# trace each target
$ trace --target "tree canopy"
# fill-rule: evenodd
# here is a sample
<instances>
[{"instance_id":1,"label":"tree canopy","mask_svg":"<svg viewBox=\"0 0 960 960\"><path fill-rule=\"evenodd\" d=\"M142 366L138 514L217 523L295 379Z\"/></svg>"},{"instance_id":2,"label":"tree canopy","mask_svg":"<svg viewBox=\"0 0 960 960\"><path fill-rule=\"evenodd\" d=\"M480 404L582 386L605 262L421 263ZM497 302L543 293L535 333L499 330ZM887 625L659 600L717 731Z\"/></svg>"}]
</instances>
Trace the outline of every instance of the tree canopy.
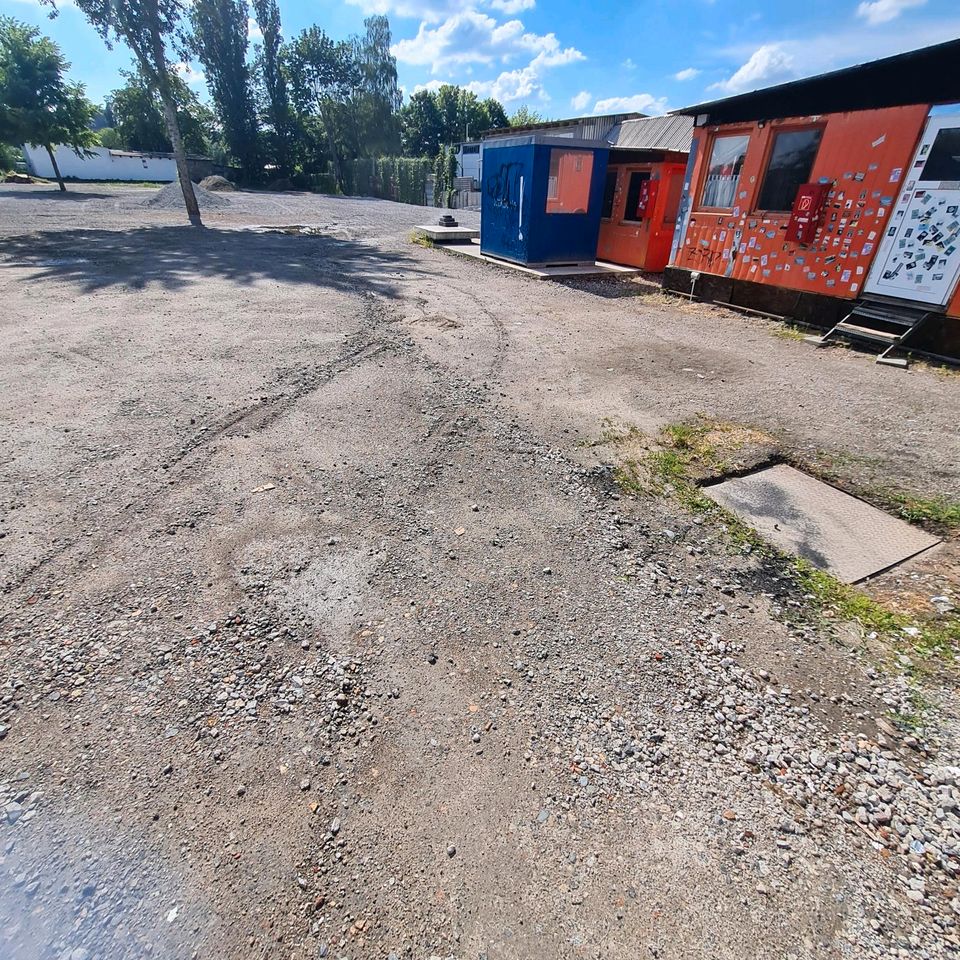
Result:
<instances>
[{"instance_id":1,"label":"tree canopy","mask_svg":"<svg viewBox=\"0 0 960 960\"><path fill-rule=\"evenodd\" d=\"M368 16L361 33L339 40L313 24L291 38L283 37L279 0L235 0L72 0L110 47L121 43L132 51L134 64L94 118L81 104L82 88L66 86L75 95L73 112L62 110L64 120L84 117L81 130L55 138L78 144L98 142L85 139L88 127L102 130L100 141L113 147L175 154L188 212L198 222L186 154L204 154L233 167L242 182L263 182L281 178L323 189L345 189L354 180L345 176L346 162L401 157L434 160L451 146L535 113L523 108L510 120L498 100L481 98L466 88L448 84L414 93L404 104L387 16ZM204 104L186 81L191 60L199 62L210 105ZM395 170L407 167L373 166L368 169ZM54 10L57 0L39 0Z\"/></svg>"},{"instance_id":2,"label":"tree canopy","mask_svg":"<svg viewBox=\"0 0 960 960\"><path fill-rule=\"evenodd\" d=\"M147 85L158 94L177 166L178 176L190 222L200 225L200 213L191 179L184 145L181 136L174 93L174 61L172 55L178 39L183 37L184 4L179 0L73 0L75 5L99 34L109 49L119 39L132 51L138 69ZM44 4L56 11L56 0L39 0Z\"/></svg>"},{"instance_id":3,"label":"tree canopy","mask_svg":"<svg viewBox=\"0 0 960 960\"><path fill-rule=\"evenodd\" d=\"M411 156L435 156L442 146L477 138L486 130L508 126L508 120L502 105L494 99L481 100L472 92L454 85L441 85L436 91L422 90L415 93L400 112L404 152Z\"/></svg>"},{"instance_id":4,"label":"tree canopy","mask_svg":"<svg viewBox=\"0 0 960 960\"><path fill-rule=\"evenodd\" d=\"M122 73L127 83L112 92L108 101L114 124L113 129L123 149L150 152L171 152L172 146L158 93L149 86L142 74L136 71ZM174 101L184 146L188 153L203 156L211 153L216 135L214 114L208 108L201 104L197 96L180 77L174 75L171 79L171 95Z\"/></svg>"},{"instance_id":5,"label":"tree canopy","mask_svg":"<svg viewBox=\"0 0 960 960\"><path fill-rule=\"evenodd\" d=\"M256 179L259 166L256 116L254 111L247 54L248 40L248 8L245 0L194 0L189 10L192 30L189 46L204 67L206 83L212 98L216 114L222 126L223 138L233 162L239 165L248 179Z\"/></svg>"},{"instance_id":6,"label":"tree canopy","mask_svg":"<svg viewBox=\"0 0 960 960\"><path fill-rule=\"evenodd\" d=\"M540 123L544 121L543 115L525 104L519 107L509 118L509 125L515 127L527 126Z\"/></svg>"},{"instance_id":7,"label":"tree canopy","mask_svg":"<svg viewBox=\"0 0 960 960\"><path fill-rule=\"evenodd\" d=\"M286 80L282 70L282 54L283 42L280 13L276 0L252 0L256 21L263 38L254 58L254 93L265 154L272 161L272 165L285 177L293 173L295 131Z\"/></svg>"},{"instance_id":8,"label":"tree canopy","mask_svg":"<svg viewBox=\"0 0 960 960\"><path fill-rule=\"evenodd\" d=\"M37 29L8 17L0 17L0 142L41 145L47 150L61 190L66 190L53 150L58 145L67 145L80 155L98 141L91 128L96 110L86 98L82 84L68 82L64 77L70 66L54 42L40 34Z\"/></svg>"}]
</instances>

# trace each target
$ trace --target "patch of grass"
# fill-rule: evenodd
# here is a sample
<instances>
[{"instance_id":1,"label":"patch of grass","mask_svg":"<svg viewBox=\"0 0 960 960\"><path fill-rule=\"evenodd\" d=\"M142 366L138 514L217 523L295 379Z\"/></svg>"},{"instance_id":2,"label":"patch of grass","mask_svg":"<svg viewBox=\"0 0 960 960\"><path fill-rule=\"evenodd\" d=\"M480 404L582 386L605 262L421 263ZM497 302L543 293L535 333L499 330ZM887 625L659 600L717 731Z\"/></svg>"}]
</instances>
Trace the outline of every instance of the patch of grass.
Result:
<instances>
[{"instance_id":1,"label":"patch of grass","mask_svg":"<svg viewBox=\"0 0 960 960\"><path fill-rule=\"evenodd\" d=\"M941 663L954 663L960 650L960 618L925 620L891 610L877 600L804 561L778 551L738 517L705 495L697 480L722 471L725 466L724 454L766 436L740 426L699 417L695 420L668 425L653 442L634 428L605 425L604 442L614 444L645 439L648 445L635 457L624 457L614 476L623 493L634 497L666 495L721 530L728 546L748 550L791 581L794 587L818 613L833 622L858 623L866 634L875 634L896 650L908 649L921 663L934 658ZM946 524L957 523L958 505L900 495L901 511L906 518Z\"/></svg>"},{"instance_id":2,"label":"patch of grass","mask_svg":"<svg viewBox=\"0 0 960 960\"><path fill-rule=\"evenodd\" d=\"M960 366L955 366L917 358L912 361L913 365L918 368L927 370L938 376L949 378L955 378L960 377Z\"/></svg>"},{"instance_id":3,"label":"patch of grass","mask_svg":"<svg viewBox=\"0 0 960 960\"><path fill-rule=\"evenodd\" d=\"M591 448L605 445L610 446L616 446L623 445L631 441L645 439L643 434L636 426L621 424L611 418L607 417L602 420L600 434L595 438L590 438L577 441L578 447Z\"/></svg>"},{"instance_id":4,"label":"patch of grass","mask_svg":"<svg viewBox=\"0 0 960 960\"><path fill-rule=\"evenodd\" d=\"M913 523L930 524L949 530L960 529L960 502L952 501L940 497L926 498L896 491L883 491L883 495L895 504L901 517Z\"/></svg>"},{"instance_id":5,"label":"patch of grass","mask_svg":"<svg viewBox=\"0 0 960 960\"><path fill-rule=\"evenodd\" d=\"M832 619L849 623L857 623L867 632L873 632L899 649L906 647L923 660L935 659L953 664L960 649L960 619L924 621L893 611L853 586L841 582L830 574L811 565L802 559L784 558L788 562L791 579L822 612L829 612Z\"/></svg>"},{"instance_id":6,"label":"patch of grass","mask_svg":"<svg viewBox=\"0 0 960 960\"><path fill-rule=\"evenodd\" d=\"M433 249L437 247L436 243L424 233L415 230L410 233L410 242L416 245L429 249Z\"/></svg>"},{"instance_id":7,"label":"patch of grass","mask_svg":"<svg viewBox=\"0 0 960 960\"><path fill-rule=\"evenodd\" d=\"M807 457L787 456L785 460L798 469L817 477L869 502L912 523L932 527L939 532L960 531L960 502L937 496L930 497L887 486L852 483L847 480L848 470L859 466L875 470L879 465L876 458L859 455L820 450Z\"/></svg>"},{"instance_id":8,"label":"patch of grass","mask_svg":"<svg viewBox=\"0 0 960 960\"><path fill-rule=\"evenodd\" d=\"M905 710L891 711L889 715L894 724L903 731L909 733L923 735L925 729L938 713L938 706L927 697L917 684L913 681L907 691L907 695L909 702L909 708Z\"/></svg>"},{"instance_id":9,"label":"patch of grass","mask_svg":"<svg viewBox=\"0 0 960 960\"><path fill-rule=\"evenodd\" d=\"M803 341L807 334L799 328L791 324L781 323L777 323L773 329L773 335L781 339L796 341Z\"/></svg>"}]
</instances>

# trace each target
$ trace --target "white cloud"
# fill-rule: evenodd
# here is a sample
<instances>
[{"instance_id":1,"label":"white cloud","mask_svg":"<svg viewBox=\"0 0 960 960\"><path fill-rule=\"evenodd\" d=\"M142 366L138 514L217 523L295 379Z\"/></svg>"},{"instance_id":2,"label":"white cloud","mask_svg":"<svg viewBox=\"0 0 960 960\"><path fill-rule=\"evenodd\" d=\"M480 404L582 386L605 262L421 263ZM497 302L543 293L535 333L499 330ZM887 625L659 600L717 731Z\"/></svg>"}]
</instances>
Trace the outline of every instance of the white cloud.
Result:
<instances>
[{"instance_id":1,"label":"white cloud","mask_svg":"<svg viewBox=\"0 0 960 960\"><path fill-rule=\"evenodd\" d=\"M490 0L491 7L509 15L513 15L523 11L533 9L536 5L536 0Z\"/></svg>"},{"instance_id":2,"label":"white cloud","mask_svg":"<svg viewBox=\"0 0 960 960\"><path fill-rule=\"evenodd\" d=\"M350 5L360 7L364 14L394 14L399 17L404 17L433 23L459 12L472 8L478 5L472 0L346 0Z\"/></svg>"},{"instance_id":3,"label":"white cloud","mask_svg":"<svg viewBox=\"0 0 960 960\"><path fill-rule=\"evenodd\" d=\"M727 79L711 85L710 89L717 89L727 93L734 94L767 86L795 77L797 72L793 55L788 51L783 43L769 43L761 46L754 51L746 62Z\"/></svg>"},{"instance_id":4,"label":"white cloud","mask_svg":"<svg viewBox=\"0 0 960 960\"><path fill-rule=\"evenodd\" d=\"M530 65L539 69L549 67L560 66L586 60L585 54L573 47L560 48L553 34L548 34L545 39L549 39L553 41L549 49L542 50Z\"/></svg>"},{"instance_id":5,"label":"white cloud","mask_svg":"<svg viewBox=\"0 0 960 960\"><path fill-rule=\"evenodd\" d=\"M543 74L548 68L564 65L586 59L584 55L574 48L559 48L558 44L556 49L542 51L525 67L502 72L495 79L483 81L473 81L467 84L466 88L481 97L492 97L506 103L537 97L543 103L551 99L543 84Z\"/></svg>"},{"instance_id":6,"label":"white cloud","mask_svg":"<svg viewBox=\"0 0 960 960\"><path fill-rule=\"evenodd\" d=\"M629 57L620 63L621 68L627 71L635 71L637 64Z\"/></svg>"},{"instance_id":7,"label":"white cloud","mask_svg":"<svg viewBox=\"0 0 960 960\"><path fill-rule=\"evenodd\" d=\"M674 74L674 79L681 82L693 79L699 75L701 71L698 69L692 67L683 69Z\"/></svg>"},{"instance_id":8,"label":"white cloud","mask_svg":"<svg viewBox=\"0 0 960 960\"><path fill-rule=\"evenodd\" d=\"M475 63L489 66L499 62L505 64L519 56L535 54L549 59L542 65L549 66L584 58L582 54L573 48L562 49L555 35L551 33L540 35L526 31L521 21L514 19L500 24L488 15L472 9L449 17L434 27L422 21L415 37L399 40L391 49L400 62L416 65L430 65L434 73L451 66Z\"/></svg>"},{"instance_id":9,"label":"white cloud","mask_svg":"<svg viewBox=\"0 0 960 960\"><path fill-rule=\"evenodd\" d=\"M925 5L926 0L865 0L859 4L856 12L858 16L866 20L871 25L876 25L888 22L895 19L908 9Z\"/></svg>"},{"instance_id":10,"label":"white cloud","mask_svg":"<svg viewBox=\"0 0 960 960\"><path fill-rule=\"evenodd\" d=\"M593 99L591 93L587 91L582 91L572 97L570 102L573 109L579 112L587 109L591 100Z\"/></svg>"},{"instance_id":11,"label":"white cloud","mask_svg":"<svg viewBox=\"0 0 960 960\"><path fill-rule=\"evenodd\" d=\"M191 64L185 62L181 62L174 65L174 70L189 86L193 87L202 86L205 82L205 75L203 71L194 69Z\"/></svg>"},{"instance_id":12,"label":"white cloud","mask_svg":"<svg viewBox=\"0 0 960 960\"><path fill-rule=\"evenodd\" d=\"M492 97L504 104L519 100L529 100L535 96L542 100L549 99L537 73L529 66L521 69L503 72L493 80L485 81L474 81L466 85L466 89L483 98Z\"/></svg>"},{"instance_id":13,"label":"white cloud","mask_svg":"<svg viewBox=\"0 0 960 960\"><path fill-rule=\"evenodd\" d=\"M594 107L594 113L599 114L637 112L652 115L658 115L666 113L669 109L666 98L658 97L645 93L640 93L629 96L608 98L597 100Z\"/></svg>"},{"instance_id":14,"label":"white cloud","mask_svg":"<svg viewBox=\"0 0 960 960\"><path fill-rule=\"evenodd\" d=\"M256 20L252 17L248 17L248 26L247 30L248 34L248 38L252 41L263 40L263 34Z\"/></svg>"},{"instance_id":15,"label":"white cloud","mask_svg":"<svg viewBox=\"0 0 960 960\"><path fill-rule=\"evenodd\" d=\"M443 81L435 79L422 84L415 85L412 93L417 93L423 91L429 91L434 92L443 86L452 83L449 81Z\"/></svg>"},{"instance_id":16,"label":"white cloud","mask_svg":"<svg viewBox=\"0 0 960 960\"><path fill-rule=\"evenodd\" d=\"M745 42L722 49L718 52L730 62L744 65L729 78L710 87L725 93L738 93L751 86L758 87L800 77L806 77L859 63L890 56L943 42L943 37L960 37L960 16L937 18L914 18L878 25L867 31L861 23L852 20L849 25L797 39L783 39L776 42ZM748 84L743 75L749 65L758 66L757 60L765 58L772 67L779 58L782 72L771 70L751 78ZM738 90L731 87L736 77Z\"/></svg>"},{"instance_id":17,"label":"white cloud","mask_svg":"<svg viewBox=\"0 0 960 960\"><path fill-rule=\"evenodd\" d=\"M366 14L392 14L399 18L415 19L428 23L436 23L455 15L487 6L508 15L514 15L523 11L533 9L536 5L536 0L346 0L350 4L360 8Z\"/></svg>"}]
</instances>

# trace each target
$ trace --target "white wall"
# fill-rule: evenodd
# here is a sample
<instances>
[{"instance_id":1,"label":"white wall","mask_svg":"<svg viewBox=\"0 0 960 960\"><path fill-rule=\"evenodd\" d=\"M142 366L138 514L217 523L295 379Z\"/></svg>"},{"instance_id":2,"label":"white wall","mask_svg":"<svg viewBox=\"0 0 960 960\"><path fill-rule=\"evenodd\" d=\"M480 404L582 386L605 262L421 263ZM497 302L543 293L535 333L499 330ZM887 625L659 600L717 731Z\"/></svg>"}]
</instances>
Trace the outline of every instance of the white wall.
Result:
<instances>
[{"instance_id":1,"label":"white wall","mask_svg":"<svg viewBox=\"0 0 960 960\"><path fill-rule=\"evenodd\" d=\"M175 160L164 155L127 153L122 151L114 151L101 147L91 148L92 157L78 157L70 147L60 145L54 148L55 156L62 175L80 180L110 180L167 182L177 178ZM56 177L46 149L42 146L26 145L22 149L29 173L49 180Z\"/></svg>"},{"instance_id":2,"label":"white wall","mask_svg":"<svg viewBox=\"0 0 960 960\"><path fill-rule=\"evenodd\" d=\"M474 153L464 153L461 146L458 150L457 157L458 163L459 177L470 177L479 182L481 169L480 152Z\"/></svg>"}]
</instances>

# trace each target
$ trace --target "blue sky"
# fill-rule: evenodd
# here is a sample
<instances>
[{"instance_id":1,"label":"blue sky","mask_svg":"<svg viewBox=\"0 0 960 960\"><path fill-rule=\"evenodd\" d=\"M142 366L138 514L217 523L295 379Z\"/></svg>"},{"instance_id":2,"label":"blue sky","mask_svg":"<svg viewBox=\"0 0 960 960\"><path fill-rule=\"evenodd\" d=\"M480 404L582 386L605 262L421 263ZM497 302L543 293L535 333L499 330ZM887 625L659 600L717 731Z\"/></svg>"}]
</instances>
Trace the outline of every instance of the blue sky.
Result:
<instances>
[{"instance_id":1,"label":"blue sky","mask_svg":"<svg viewBox=\"0 0 960 960\"><path fill-rule=\"evenodd\" d=\"M654 113L960 37L960 6L956 0L806 0L802 3L738 0L537 0L349 0L335 4L313 0L280 0L285 37L315 22L338 39L361 29L364 15L381 12L390 16L401 84L408 95L421 87L452 81L503 101L509 112L525 103L549 117L631 110ZM119 70L130 66L130 55L120 48L110 52L68 0L53 22L36 0L0 0L0 12L36 24L59 43L72 65L71 78L84 82L91 99L100 100L119 83ZM189 82L205 97L203 77L196 64L180 65Z\"/></svg>"}]
</instances>

